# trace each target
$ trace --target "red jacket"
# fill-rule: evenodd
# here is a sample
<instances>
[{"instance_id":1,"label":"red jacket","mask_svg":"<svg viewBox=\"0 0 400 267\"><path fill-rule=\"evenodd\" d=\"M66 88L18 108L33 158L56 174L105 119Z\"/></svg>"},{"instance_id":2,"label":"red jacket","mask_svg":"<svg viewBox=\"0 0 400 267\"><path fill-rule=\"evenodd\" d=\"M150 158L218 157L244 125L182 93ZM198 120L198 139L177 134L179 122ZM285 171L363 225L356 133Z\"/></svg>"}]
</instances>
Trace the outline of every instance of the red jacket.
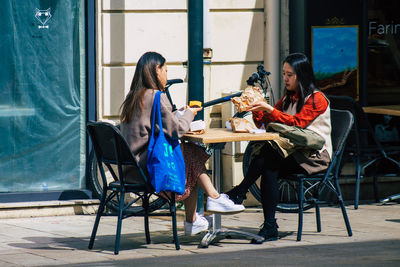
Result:
<instances>
[{"instance_id":1,"label":"red jacket","mask_svg":"<svg viewBox=\"0 0 400 267\"><path fill-rule=\"evenodd\" d=\"M325 112L329 104L328 102L321 92L318 91L314 93L314 106L313 103L313 97L308 98L300 112L294 115L290 115L283 112L283 101L285 96L280 99L276 104L272 113L270 114L264 111L257 111L253 112L253 119L255 124L259 129L264 123L265 127L269 122L278 122L283 123L290 126L299 126L302 128L304 128L318 116ZM291 97L291 101L294 102L298 101L298 96L297 94Z\"/></svg>"}]
</instances>

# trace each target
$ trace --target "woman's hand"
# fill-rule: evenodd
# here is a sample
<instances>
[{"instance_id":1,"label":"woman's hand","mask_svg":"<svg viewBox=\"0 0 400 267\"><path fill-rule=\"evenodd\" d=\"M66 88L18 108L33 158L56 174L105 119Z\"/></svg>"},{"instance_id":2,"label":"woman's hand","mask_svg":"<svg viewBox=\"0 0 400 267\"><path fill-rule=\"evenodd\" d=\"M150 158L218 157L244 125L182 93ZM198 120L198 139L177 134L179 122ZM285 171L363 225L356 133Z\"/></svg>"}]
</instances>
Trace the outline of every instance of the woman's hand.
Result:
<instances>
[{"instance_id":1,"label":"woman's hand","mask_svg":"<svg viewBox=\"0 0 400 267\"><path fill-rule=\"evenodd\" d=\"M194 108L195 107L189 107L188 105L187 109L191 110L193 113L195 117L197 115L197 111L198 112L202 110L202 107L198 107Z\"/></svg>"},{"instance_id":2,"label":"woman's hand","mask_svg":"<svg viewBox=\"0 0 400 267\"><path fill-rule=\"evenodd\" d=\"M272 113L274 107L270 105L264 101L257 101L249 107L248 111L266 111L268 113Z\"/></svg>"}]
</instances>

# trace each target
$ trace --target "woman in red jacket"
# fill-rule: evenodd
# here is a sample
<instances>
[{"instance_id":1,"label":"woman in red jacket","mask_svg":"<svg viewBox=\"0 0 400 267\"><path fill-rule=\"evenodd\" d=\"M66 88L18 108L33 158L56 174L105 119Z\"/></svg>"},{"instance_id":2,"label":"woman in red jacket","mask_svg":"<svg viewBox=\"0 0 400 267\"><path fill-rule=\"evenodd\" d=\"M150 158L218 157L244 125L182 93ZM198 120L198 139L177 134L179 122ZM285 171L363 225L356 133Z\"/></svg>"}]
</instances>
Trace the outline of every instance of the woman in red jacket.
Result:
<instances>
[{"instance_id":1,"label":"woman in red jacket","mask_svg":"<svg viewBox=\"0 0 400 267\"><path fill-rule=\"evenodd\" d=\"M276 222L275 215L279 191L277 178L291 173L304 173L311 174L325 170L331 160L332 149L331 140L331 127L329 102L322 92L315 85L315 80L313 70L306 56L299 53L288 55L283 64L283 79L285 86L285 94L274 107L263 101L256 102L249 109L253 114L253 119L257 127L265 126L270 122L277 122L292 126L298 126L312 130L320 135L326 140L322 149L310 155L298 150L285 159L267 143L262 148L252 159L243 181L226 194L237 204L242 203L250 186L261 176L261 185L262 204L264 215L264 222L258 234L264 237L265 241L278 240L278 226Z\"/></svg>"}]
</instances>

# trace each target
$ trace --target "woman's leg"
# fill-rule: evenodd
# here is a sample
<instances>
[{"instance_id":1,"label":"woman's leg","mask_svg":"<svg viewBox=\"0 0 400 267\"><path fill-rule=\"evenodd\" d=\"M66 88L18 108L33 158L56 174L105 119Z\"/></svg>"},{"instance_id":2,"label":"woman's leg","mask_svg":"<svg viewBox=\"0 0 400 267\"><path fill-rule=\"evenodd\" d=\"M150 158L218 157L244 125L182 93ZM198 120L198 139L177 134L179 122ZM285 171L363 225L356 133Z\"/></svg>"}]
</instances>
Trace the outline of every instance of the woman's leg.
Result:
<instances>
[{"instance_id":1,"label":"woman's leg","mask_svg":"<svg viewBox=\"0 0 400 267\"><path fill-rule=\"evenodd\" d=\"M282 158L273 162L269 161L265 161L265 167L263 171L260 187L262 198L262 203L264 214L265 221L275 221L275 216L276 208L279 201L279 190L278 181L279 177L283 177L291 174L300 173L305 173L304 169L297 164L296 160L290 156L286 158Z\"/></svg>"},{"instance_id":2,"label":"woman's leg","mask_svg":"<svg viewBox=\"0 0 400 267\"><path fill-rule=\"evenodd\" d=\"M202 173L199 177L198 180L198 184L206 195L210 197L215 199L219 197L219 194L212 183L210 178L206 173Z\"/></svg>"},{"instance_id":3,"label":"woman's leg","mask_svg":"<svg viewBox=\"0 0 400 267\"><path fill-rule=\"evenodd\" d=\"M206 173L202 173L198 178L197 184L198 186L195 186L190 194L190 196L184 200L185 210L186 220L187 222L191 222L195 221L196 215L197 202L198 194L198 187L199 185L200 186L204 193L208 196L214 199L219 198L220 195L213 185L210 178Z\"/></svg>"},{"instance_id":4,"label":"woman's leg","mask_svg":"<svg viewBox=\"0 0 400 267\"><path fill-rule=\"evenodd\" d=\"M184 200L185 213L186 221L190 223L193 223L196 219L197 200L198 196L198 188L197 186L193 188L193 190L189 196L189 197Z\"/></svg>"},{"instance_id":5,"label":"woman's leg","mask_svg":"<svg viewBox=\"0 0 400 267\"><path fill-rule=\"evenodd\" d=\"M254 184L261 174L263 169L265 160L264 156L260 156L253 158L252 161L251 160L248 170L244 178L241 183L237 186L238 193L246 194L251 185Z\"/></svg>"},{"instance_id":6,"label":"woman's leg","mask_svg":"<svg viewBox=\"0 0 400 267\"><path fill-rule=\"evenodd\" d=\"M262 172L261 182L260 184L264 222L258 234L259 235L264 237L264 241L272 241L278 239L278 226L276 222L275 216L277 205L279 201L279 189L278 180L280 176L284 173L294 173L299 167L296 161L292 157L284 158L279 156L274 160L266 160L265 163L264 169Z\"/></svg>"},{"instance_id":7,"label":"woman's leg","mask_svg":"<svg viewBox=\"0 0 400 267\"><path fill-rule=\"evenodd\" d=\"M260 236L264 237L264 241L272 241L277 240L279 235L278 230L278 226L276 222L275 216L276 208L278 203L279 191L277 179L280 172L274 166L268 165L263 172L260 185L261 190L262 204L264 218L264 222L258 234Z\"/></svg>"},{"instance_id":8,"label":"woman's leg","mask_svg":"<svg viewBox=\"0 0 400 267\"><path fill-rule=\"evenodd\" d=\"M210 177L206 173L202 173L199 177L198 182L199 185L207 196L207 210L211 212L227 213L234 212L239 212L245 210L244 206L240 204L236 204L232 201L224 194L219 194L218 192L212 183Z\"/></svg>"},{"instance_id":9,"label":"woman's leg","mask_svg":"<svg viewBox=\"0 0 400 267\"><path fill-rule=\"evenodd\" d=\"M275 217L276 209L278 203L279 195L278 180L279 170L273 166L269 165L270 166L265 166L261 180L260 185L263 212L264 214L264 222L270 222L275 221Z\"/></svg>"},{"instance_id":10,"label":"woman's leg","mask_svg":"<svg viewBox=\"0 0 400 267\"><path fill-rule=\"evenodd\" d=\"M236 203L242 203L243 199L245 199L246 194L251 185L255 183L258 178L263 174L266 164L273 166L278 163L282 158L268 143L262 147L260 152L252 158L246 174L244 178L240 184L232 189L226 194Z\"/></svg>"},{"instance_id":11,"label":"woman's leg","mask_svg":"<svg viewBox=\"0 0 400 267\"><path fill-rule=\"evenodd\" d=\"M193 189L188 197L184 200L186 221L185 219L184 224L184 231L185 235L193 235L199 233L208 229L209 227L209 223L206 218L205 218L201 215L197 213L196 212L197 207L198 189L198 185L196 185Z\"/></svg>"}]
</instances>

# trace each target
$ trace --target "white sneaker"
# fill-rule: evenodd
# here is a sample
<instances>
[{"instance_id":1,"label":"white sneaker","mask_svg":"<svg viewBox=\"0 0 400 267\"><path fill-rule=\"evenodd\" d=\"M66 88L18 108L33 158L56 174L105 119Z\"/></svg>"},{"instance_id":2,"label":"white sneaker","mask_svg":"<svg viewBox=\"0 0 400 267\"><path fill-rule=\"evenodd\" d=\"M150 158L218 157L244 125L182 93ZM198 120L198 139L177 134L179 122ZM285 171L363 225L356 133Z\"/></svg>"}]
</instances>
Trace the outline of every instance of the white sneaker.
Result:
<instances>
[{"instance_id":1,"label":"white sneaker","mask_svg":"<svg viewBox=\"0 0 400 267\"><path fill-rule=\"evenodd\" d=\"M220 213L236 213L245 210L245 207L241 204L236 204L231 200L229 198L226 194L221 193L219 198L215 199L214 199L210 197L207 198L207 211L211 212Z\"/></svg>"},{"instance_id":2,"label":"white sneaker","mask_svg":"<svg viewBox=\"0 0 400 267\"><path fill-rule=\"evenodd\" d=\"M194 235L200 233L200 232L208 230L209 226L209 222L208 221L203 215L196 213L196 220L192 223L190 223L185 220L184 223L184 234L187 235Z\"/></svg>"}]
</instances>

